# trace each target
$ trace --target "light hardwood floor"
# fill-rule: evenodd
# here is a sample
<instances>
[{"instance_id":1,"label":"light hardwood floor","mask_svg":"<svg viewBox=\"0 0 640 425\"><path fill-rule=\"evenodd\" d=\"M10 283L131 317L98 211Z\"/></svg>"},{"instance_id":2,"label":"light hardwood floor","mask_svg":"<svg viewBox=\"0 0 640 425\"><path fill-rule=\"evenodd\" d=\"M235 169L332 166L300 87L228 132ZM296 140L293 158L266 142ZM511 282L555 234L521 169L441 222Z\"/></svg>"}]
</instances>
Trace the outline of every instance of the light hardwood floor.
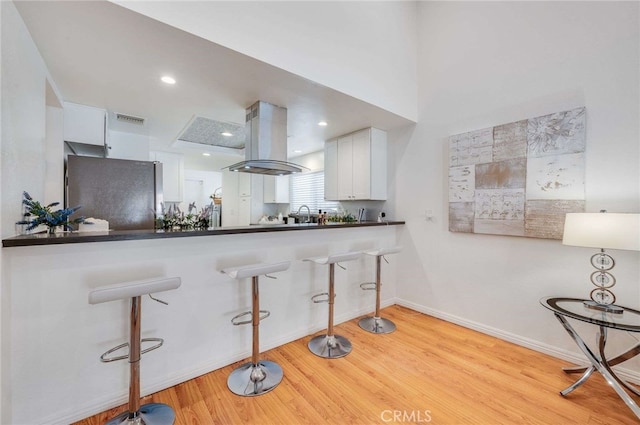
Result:
<instances>
[{"instance_id":1,"label":"light hardwood floor","mask_svg":"<svg viewBox=\"0 0 640 425\"><path fill-rule=\"evenodd\" d=\"M397 323L398 331L385 335L374 335L359 329L356 319L336 326L336 332L349 338L353 345L352 353L341 359L321 359L307 350L308 337L263 353L260 357L279 363L284 370L284 380L275 390L258 397L238 397L226 388L227 375L240 363L231 365L147 397L142 402L164 402L176 409L176 424L397 424L401 423L446 424L636 424L640 422L597 373L584 385L564 399L558 392L576 380L576 375L565 375L560 369L568 364L558 359L398 306L383 309L383 315ZM122 406L81 421L78 425L102 424L126 408Z\"/></svg>"}]
</instances>

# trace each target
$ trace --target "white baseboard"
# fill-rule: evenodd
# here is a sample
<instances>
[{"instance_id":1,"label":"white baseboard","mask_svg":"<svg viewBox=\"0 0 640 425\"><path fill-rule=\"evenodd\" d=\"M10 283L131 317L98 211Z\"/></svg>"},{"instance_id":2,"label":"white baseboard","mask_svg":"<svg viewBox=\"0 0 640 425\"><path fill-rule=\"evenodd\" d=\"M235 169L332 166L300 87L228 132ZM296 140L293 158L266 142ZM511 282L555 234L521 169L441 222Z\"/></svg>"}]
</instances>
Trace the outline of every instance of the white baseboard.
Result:
<instances>
[{"instance_id":1,"label":"white baseboard","mask_svg":"<svg viewBox=\"0 0 640 425\"><path fill-rule=\"evenodd\" d=\"M251 356L250 346L246 351L235 353L217 361L200 363L194 367L175 372L161 381L141 383L141 396L155 393L179 384L247 358ZM75 422L121 405L128 402L128 394L118 393L81 405L74 406L73 412L66 415L57 414L42 419L40 423L50 425L63 425ZM261 352L269 350L316 333L326 328L326 325L317 325L281 336L264 342L261 346ZM365 308L358 311L345 313L333 317L336 325L373 312L373 308ZM389 299L381 302L381 308L396 304L394 299Z\"/></svg>"},{"instance_id":2,"label":"white baseboard","mask_svg":"<svg viewBox=\"0 0 640 425\"><path fill-rule=\"evenodd\" d=\"M405 300L396 298L395 303L399 305L434 317L504 340L569 362L577 364L584 364L588 366L589 362L584 356L537 341L472 321ZM640 373L628 369L617 367L616 373L622 378L636 384L640 384Z\"/></svg>"}]
</instances>

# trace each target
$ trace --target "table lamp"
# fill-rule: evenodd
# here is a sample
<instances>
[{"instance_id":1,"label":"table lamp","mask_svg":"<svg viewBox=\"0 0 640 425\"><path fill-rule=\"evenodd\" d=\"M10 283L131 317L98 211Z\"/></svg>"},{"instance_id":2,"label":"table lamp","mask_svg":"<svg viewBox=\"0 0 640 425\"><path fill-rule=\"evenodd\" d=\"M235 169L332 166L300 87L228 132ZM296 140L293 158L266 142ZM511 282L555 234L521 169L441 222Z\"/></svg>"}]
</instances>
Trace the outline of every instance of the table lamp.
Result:
<instances>
[{"instance_id":1,"label":"table lamp","mask_svg":"<svg viewBox=\"0 0 640 425\"><path fill-rule=\"evenodd\" d=\"M617 282L611 271L615 265L615 261L609 254L605 253L605 249L616 249L640 251L640 214L635 213L607 213L603 210L599 213L567 213L565 219L564 230L562 243L566 245L599 248L601 252L594 254L591 258L591 263L596 270L591 275L591 281L596 288L591 291L590 295L591 301L584 301L585 306L610 313L620 314L624 310L614 304L617 299L611 289Z\"/></svg>"}]
</instances>

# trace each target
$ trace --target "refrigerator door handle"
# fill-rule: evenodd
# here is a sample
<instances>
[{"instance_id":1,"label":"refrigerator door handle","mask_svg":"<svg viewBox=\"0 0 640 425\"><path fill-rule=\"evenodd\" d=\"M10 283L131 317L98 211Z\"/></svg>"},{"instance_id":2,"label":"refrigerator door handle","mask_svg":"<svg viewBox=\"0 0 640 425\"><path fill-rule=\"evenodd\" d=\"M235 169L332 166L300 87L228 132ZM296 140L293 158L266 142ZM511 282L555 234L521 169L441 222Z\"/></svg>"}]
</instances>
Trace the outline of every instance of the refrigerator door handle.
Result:
<instances>
[{"instance_id":1,"label":"refrigerator door handle","mask_svg":"<svg viewBox=\"0 0 640 425\"><path fill-rule=\"evenodd\" d=\"M162 215L163 205L163 163L156 161L154 162L155 168L155 194L154 198L155 208L155 216L158 217Z\"/></svg>"}]
</instances>

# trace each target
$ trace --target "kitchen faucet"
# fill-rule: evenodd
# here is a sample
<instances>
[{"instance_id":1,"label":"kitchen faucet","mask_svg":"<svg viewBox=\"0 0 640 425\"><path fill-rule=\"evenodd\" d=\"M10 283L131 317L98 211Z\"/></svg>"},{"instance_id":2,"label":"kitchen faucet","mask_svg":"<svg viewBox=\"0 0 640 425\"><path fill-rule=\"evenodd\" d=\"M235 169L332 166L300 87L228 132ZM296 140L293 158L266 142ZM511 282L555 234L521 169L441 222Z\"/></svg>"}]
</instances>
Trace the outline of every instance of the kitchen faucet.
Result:
<instances>
[{"instance_id":1,"label":"kitchen faucet","mask_svg":"<svg viewBox=\"0 0 640 425\"><path fill-rule=\"evenodd\" d=\"M297 214L299 217L300 213L300 212L303 207L307 209L307 221L306 219L305 223L311 223L310 210L308 206L303 204L303 206L302 204L298 210Z\"/></svg>"}]
</instances>

